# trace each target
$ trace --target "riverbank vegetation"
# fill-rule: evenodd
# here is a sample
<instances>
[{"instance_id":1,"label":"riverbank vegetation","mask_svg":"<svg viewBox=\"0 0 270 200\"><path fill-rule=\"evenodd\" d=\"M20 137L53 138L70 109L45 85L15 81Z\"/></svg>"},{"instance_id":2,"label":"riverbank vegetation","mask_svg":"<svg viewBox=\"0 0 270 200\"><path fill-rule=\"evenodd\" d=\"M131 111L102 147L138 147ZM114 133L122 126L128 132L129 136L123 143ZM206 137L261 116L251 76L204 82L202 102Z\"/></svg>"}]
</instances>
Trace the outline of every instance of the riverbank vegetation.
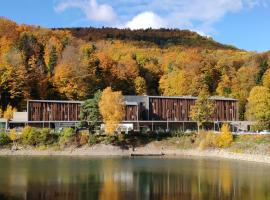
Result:
<instances>
[{"instance_id":1,"label":"riverbank vegetation","mask_svg":"<svg viewBox=\"0 0 270 200\"><path fill-rule=\"evenodd\" d=\"M216 133L212 131L200 131L200 133L185 133L176 131L169 133L160 133L158 134L149 132L147 133L132 133L128 134L120 133L111 135L103 134L89 134L87 130L75 132L72 128L66 128L59 132L52 131L46 128L42 129L34 128L28 126L24 128L20 134L16 134L15 139L12 132L8 135L4 133L0 133L0 148L4 149L21 150L29 148L40 150L62 151L68 148L78 149L83 148L91 148L101 144L118 147L123 150L135 150L140 147L141 148L145 147L147 149L149 145L153 145L157 148L164 150L213 150L222 149L230 152L239 153L259 154L264 155L270 155L270 135L235 135L233 136L229 130L229 126L224 125L220 133Z\"/></svg>"}]
</instances>

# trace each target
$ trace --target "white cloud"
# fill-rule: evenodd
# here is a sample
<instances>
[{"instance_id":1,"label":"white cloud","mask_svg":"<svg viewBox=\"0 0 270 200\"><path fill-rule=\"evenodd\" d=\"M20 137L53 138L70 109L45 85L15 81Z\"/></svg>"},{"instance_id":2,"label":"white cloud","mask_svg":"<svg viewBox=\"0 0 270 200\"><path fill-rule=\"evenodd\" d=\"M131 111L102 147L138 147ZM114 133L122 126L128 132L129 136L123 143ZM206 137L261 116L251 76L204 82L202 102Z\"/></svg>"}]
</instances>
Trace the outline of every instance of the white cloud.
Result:
<instances>
[{"instance_id":1,"label":"white cloud","mask_svg":"<svg viewBox=\"0 0 270 200\"><path fill-rule=\"evenodd\" d=\"M129 21L127 22L125 26L131 29L142 29L153 28L155 29L162 28L167 26L166 22L160 17L154 13L152 12L147 11L142 13L141 13L137 15Z\"/></svg>"},{"instance_id":2,"label":"white cloud","mask_svg":"<svg viewBox=\"0 0 270 200\"><path fill-rule=\"evenodd\" d=\"M103 22L107 22L106 25L118 27L128 27L132 29L144 28L159 28L163 27L168 28L176 28L196 30L207 35L215 32L214 25L229 13L236 13L241 11L244 9L251 9L257 6L265 6L269 4L270 0L64 0L60 0L55 9L60 12L64 11L69 8L77 8L81 9L89 21ZM100 5L98 1L104 2Z\"/></svg>"},{"instance_id":3,"label":"white cloud","mask_svg":"<svg viewBox=\"0 0 270 200\"><path fill-rule=\"evenodd\" d=\"M85 15L88 20L93 21L107 22L111 22L116 19L116 15L113 9L110 5L106 4L98 4L96 0L68 0L64 1L61 1L56 5L55 10L58 12L62 12L69 8L79 8Z\"/></svg>"}]
</instances>

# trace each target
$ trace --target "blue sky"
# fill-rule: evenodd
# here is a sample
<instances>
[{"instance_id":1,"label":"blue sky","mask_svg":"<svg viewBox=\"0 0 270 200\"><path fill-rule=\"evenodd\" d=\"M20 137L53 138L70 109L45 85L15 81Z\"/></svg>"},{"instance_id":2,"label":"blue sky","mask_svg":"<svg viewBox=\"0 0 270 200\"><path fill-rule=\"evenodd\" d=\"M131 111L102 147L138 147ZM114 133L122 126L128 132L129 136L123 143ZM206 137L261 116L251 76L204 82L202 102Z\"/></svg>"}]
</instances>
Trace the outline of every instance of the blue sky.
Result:
<instances>
[{"instance_id":1,"label":"blue sky","mask_svg":"<svg viewBox=\"0 0 270 200\"><path fill-rule=\"evenodd\" d=\"M45 27L86 27L90 26L99 27L105 26L134 29L151 27L156 28L164 27L173 28L188 29L196 31L201 34L213 37L217 41L227 44L231 44L243 49L260 52L270 50L270 0L150 0L53 0L1 0L0 9L0 15L11 19L19 23L38 25Z\"/></svg>"}]
</instances>

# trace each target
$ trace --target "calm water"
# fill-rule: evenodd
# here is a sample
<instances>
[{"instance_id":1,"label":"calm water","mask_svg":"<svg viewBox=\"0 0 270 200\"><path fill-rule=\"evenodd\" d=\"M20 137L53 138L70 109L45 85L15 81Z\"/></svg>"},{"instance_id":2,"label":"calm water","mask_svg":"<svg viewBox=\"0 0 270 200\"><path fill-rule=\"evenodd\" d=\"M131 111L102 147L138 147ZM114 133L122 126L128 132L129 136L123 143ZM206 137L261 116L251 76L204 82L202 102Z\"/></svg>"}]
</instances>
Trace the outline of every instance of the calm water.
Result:
<instances>
[{"instance_id":1,"label":"calm water","mask_svg":"<svg viewBox=\"0 0 270 200\"><path fill-rule=\"evenodd\" d=\"M53 199L57 200L68 199L77 199L81 200L90 199L101 199L112 200L119 199L123 200L142 199L155 199L170 200L179 199L183 200L192 199L196 200L201 199L226 199L257 200L270 199L270 166L261 164L224 160L177 158L96 158L38 157L31 158L25 157L4 157L0 159L0 199L17 199L46 200Z\"/></svg>"}]
</instances>

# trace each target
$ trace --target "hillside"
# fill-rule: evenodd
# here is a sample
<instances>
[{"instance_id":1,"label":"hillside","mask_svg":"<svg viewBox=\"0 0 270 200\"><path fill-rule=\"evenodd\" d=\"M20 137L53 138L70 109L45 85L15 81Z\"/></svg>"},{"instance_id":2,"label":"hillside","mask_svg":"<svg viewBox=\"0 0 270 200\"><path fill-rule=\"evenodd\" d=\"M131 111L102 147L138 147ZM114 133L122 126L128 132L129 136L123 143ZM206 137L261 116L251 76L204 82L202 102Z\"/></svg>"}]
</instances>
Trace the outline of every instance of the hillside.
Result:
<instances>
[{"instance_id":1,"label":"hillside","mask_svg":"<svg viewBox=\"0 0 270 200\"><path fill-rule=\"evenodd\" d=\"M239 112L242 119L244 119L247 99L252 88L259 85L263 85L270 88L270 53L259 54L238 49L234 47L216 42L212 38L203 37L191 31L171 30L164 29L158 30L139 30L135 31L106 28L101 29L87 28L48 29L39 27L24 25L19 25L5 18L0 18L0 103L3 110L9 104L21 110L25 107L25 99L66 99L83 100L92 97L95 91L111 86L115 90L121 90L123 94L176 95L198 95L200 90L205 89L212 95L218 95L239 98Z\"/></svg>"},{"instance_id":2,"label":"hillside","mask_svg":"<svg viewBox=\"0 0 270 200\"><path fill-rule=\"evenodd\" d=\"M83 40L92 42L100 40L111 40L132 41L136 41L156 44L160 47L168 47L176 45L181 45L189 47L198 47L210 49L229 49L236 50L236 48L230 45L226 45L216 42L212 38L199 35L198 33L187 30L171 29L161 29L155 30L157 29L135 30L126 29L108 28L66 28L58 30L66 30L70 31L73 36L77 38L83 39Z\"/></svg>"}]
</instances>

